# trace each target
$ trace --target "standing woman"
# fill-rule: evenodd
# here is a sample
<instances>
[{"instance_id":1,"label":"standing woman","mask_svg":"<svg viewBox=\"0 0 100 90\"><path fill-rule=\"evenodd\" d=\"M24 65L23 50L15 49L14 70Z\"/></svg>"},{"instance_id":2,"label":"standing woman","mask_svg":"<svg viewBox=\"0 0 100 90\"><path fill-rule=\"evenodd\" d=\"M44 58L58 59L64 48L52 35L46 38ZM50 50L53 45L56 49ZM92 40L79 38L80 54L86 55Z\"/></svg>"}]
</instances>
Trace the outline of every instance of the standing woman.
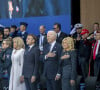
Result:
<instances>
[{"instance_id":1,"label":"standing woman","mask_svg":"<svg viewBox=\"0 0 100 90\"><path fill-rule=\"evenodd\" d=\"M11 58L12 62L11 72L10 75L9 90L26 90L25 83L23 82L22 84L20 81L20 77L22 74L23 64L24 58L23 60L24 50L25 52L24 47L25 49L24 40L23 42L22 38L18 37L15 37L13 40L13 50Z\"/></svg>"},{"instance_id":2,"label":"standing woman","mask_svg":"<svg viewBox=\"0 0 100 90\"><path fill-rule=\"evenodd\" d=\"M77 75L76 70L76 53L74 47L74 42L72 38L70 37L66 37L68 38L64 38L62 42L63 52L62 50L61 59L60 67L62 71L61 70L62 74L62 90L75 90L76 87L75 86L76 82L75 81Z\"/></svg>"}]
</instances>

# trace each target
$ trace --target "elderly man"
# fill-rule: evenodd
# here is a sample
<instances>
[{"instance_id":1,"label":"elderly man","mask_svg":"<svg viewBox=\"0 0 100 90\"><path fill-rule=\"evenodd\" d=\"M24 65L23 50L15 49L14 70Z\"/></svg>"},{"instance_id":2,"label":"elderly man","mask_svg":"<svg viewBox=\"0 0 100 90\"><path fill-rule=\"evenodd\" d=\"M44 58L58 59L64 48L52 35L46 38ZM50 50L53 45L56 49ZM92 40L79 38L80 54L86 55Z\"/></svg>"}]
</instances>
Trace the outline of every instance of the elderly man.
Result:
<instances>
[{"instance_id":1,"label":"elderly man","mask_svg":"<svg viewBox=\"0 0 100 90\"><path fill-rule=\"evenodd\" d=\"M44 74L47 80L46 82L47 84L47 90L58 90L58 85L59 87L58 83L59 85L59 80L58 80L60 76L56 73L58 73L58 69L60 57L62 48L61 49L61 45L56 42L56 39L57 35L55 31L49 31L47 34L47 39L48 43L44 48Z\"/></svg>"}]
</instances>

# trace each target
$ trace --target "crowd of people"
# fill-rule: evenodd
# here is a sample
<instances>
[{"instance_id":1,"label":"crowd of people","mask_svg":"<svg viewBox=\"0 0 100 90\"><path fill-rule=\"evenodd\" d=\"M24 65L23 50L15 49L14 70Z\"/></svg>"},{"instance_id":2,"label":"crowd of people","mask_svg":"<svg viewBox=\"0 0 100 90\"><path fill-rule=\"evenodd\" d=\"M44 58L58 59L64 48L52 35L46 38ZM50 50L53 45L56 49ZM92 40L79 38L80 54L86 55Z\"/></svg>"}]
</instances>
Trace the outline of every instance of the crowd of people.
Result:
<instances>
[{"instance_id":1,"label":"crowd of people","mask_svg":"<svg viewBox=\"0 0 100 90\"><path fill-rule=\"evenodd\" d=\"M11 25L11 27L1 27L0 30L0 90L77 90L77 79L78 75L82 75L82 82L85 83L85 79L89 76L97 76L97 82L99 87L100 83L100 60L99 62L100 56L100 30L99 23L94 23L93 26L93 32L89 34L89 30L85 29L84 28L82 24L76 24L74 28L69 35L61 31L61 24L57 23L54 23L53 28L53 30L49 30L46 35L46 29L45 25L41 25L39 28L40 34L36 36L35 34L30 34L26 31L28 24L24 22L20 22L20 29L18 29L16 25Z\"/></svg>"}]
</instances>

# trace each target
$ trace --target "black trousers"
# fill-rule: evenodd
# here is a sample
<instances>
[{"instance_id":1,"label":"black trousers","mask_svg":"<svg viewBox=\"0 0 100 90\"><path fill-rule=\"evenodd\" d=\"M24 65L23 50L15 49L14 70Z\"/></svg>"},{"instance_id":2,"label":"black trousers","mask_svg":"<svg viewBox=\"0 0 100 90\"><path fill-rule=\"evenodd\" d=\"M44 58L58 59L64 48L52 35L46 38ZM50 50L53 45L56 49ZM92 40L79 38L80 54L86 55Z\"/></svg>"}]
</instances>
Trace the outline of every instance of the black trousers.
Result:
<instances>
[{"instance_id":1,"label":"black trousers","mask_svg":"<svg viewBox=\"0 0 100 90\"><path fill-rule=\"evenodd\" d=\"M100 80L100 61L96 61L95 59L94 64L94 76L96 76L99 82Z\"/></svg>"},{"instance_id":2,"label":"black trousers","mask_svg":"<svg viewBox=\"0 0 100 90\"><path fill-rule=\"evenodd\" d=\"M76 90L76 82L75 85L72 86L70 83L70 79L64 78L62 78L62 90Z\"/></svg>"},{"instance_id":3,"label":"black trousers","mask_svg":"<svg viewBox=\"0 0 100 90\"><path fill-rule=\"evenodd\" d=\"M3 90L2 83L2 79L0 79L0 90Z\"/></svg>"},{"instance_id":4,"label":"black trousers","mask_svg":"<svg viewBox=\"0 0 100 90\"><path fill-rule=\"evenodd\" d=\"M5 78L4 78L0 80L0 90L8 90L9 86L9 80Z\"/></svg>"},{"instance_id":5,"label":"black trousers","mask_svg":"<svg viewBox=\"0 0 100 90\"><path fill-rule=\"evenodd\" d=\"M55 81L54 79L46 79L47 86L47 90L61 90L61 84L59 80Z\"/></svg>"},{"instance_id":6,"label":"black trousers","mask_svg":"<svg viewBox=\"0 0 100 90\"><path fill-rule=\"evenodd\" d=\"M84 79L88 76L88 69L89 71L88 67L89 69L89 64L87 60L85 59L87 58L82 57L78 57L79 66L78 69L80 66L81 70L81 73Z\"/></svg>"},{"instance_id":7,"label":"black trousers","mask_svg":"<svg viewBox=\"0 0 100 90\"><path fill-rule=\"evenodd\" d=\"M31 83L31 78L25 78L25 83L27 90L37 90L37 82L36 81L33 83Z\"/></svg>"}]
</instances>

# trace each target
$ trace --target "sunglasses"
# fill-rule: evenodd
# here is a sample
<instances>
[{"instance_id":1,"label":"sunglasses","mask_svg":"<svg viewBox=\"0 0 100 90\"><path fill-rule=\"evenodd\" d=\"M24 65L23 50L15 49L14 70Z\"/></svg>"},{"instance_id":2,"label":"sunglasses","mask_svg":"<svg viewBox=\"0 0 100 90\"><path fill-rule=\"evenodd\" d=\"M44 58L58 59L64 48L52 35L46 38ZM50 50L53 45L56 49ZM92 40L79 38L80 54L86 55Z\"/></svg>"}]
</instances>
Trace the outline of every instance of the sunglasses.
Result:
<instances>
[{"instance_id":1,"label":"sunglasses","mask_svg":"<svg viewBox=\"0 0 100 90\"><path fill-rule=\"evenodd\" d=\"M56 29L58 28L54 28L52 29Z\"/></svg>"}]
</instances>

